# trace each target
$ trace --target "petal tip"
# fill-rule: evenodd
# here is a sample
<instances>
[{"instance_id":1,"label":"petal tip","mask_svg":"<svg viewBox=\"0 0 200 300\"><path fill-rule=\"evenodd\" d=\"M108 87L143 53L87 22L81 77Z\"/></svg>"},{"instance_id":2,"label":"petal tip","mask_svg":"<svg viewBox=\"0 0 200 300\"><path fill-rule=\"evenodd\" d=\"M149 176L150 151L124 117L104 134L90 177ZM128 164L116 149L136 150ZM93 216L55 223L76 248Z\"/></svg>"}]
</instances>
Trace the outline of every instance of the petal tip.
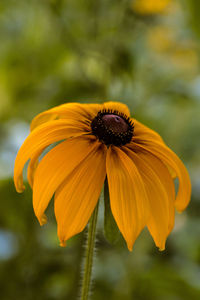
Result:
<instances>
[{"instance_id":1,"label":"petal tip","mask_svg":"<svg viewBox=\"0 0 200 300\"><path fill-rule=\"evenodd\" d=\"M161 247L159 247L159 251L161 252L165 250L165 246Z\"/></svg>"},{"instance_id":2,"label":"petal tip","mask_svg":"<svg viewBox=\"0 0 200 300\"><path fill-rule=\"evenodd\" d=\"M189 204L189 202L183 206L179 204L181 203L176 203L175 201L175 206L176 210L179 214L183 213L183 212L187 207Z\"/></svg>"},{"instance_id":3,"label":"petal tip","mask_svg":"<svg viewBox=\"0 0 200 300\"><path fill-rule=\"evenodd\" d=\"M23 182L23 177L22 175L16 176L14 173L14 182L16 190L18 193L22 193L25 189L25 186Z\"/></svg>"},{"instance_id":4,"label":"petal tip","mask_svg":"<svg viewBox=\"0 0 200 300\"><path fill-rule=\"evenodd\" d=\"M47 222L47 217L44 213L41 218L39 220L40 225L42 226L46 224Z\"/></svg>"},{"instance_id":5,"label":"petal tip","mask_svg":"<svg viewBox=\"0 0 200 300\"><path fill-rule=\"evenodd\" d=\"M157 244L157 246L160 252L164 251L165 249L165 242L163 243L162 244L158 246Z\"/></svg>"},{"instance_id":6,"label":"petal tip","mask_svg":"<svg viewBox=\"0 0 200 300\"><path fill-rule=\"evenodd\" d=\"M130 252L132 252L133 248L133 243L129 244L127 242L127 247Z\"/></svg>"},{"instance_id":7,"label":"petal tip","mask_svg":"<svg viewBox=\"0 0 200 300\"><path fill-rule=\"evenodd\" d=\"M65 240L61 240L60 243L61 248L62 247L66 247L66 241Z\"/></svg>"},{"instance_id":8,"label":"petal tip","mask_svg":"<svg viewBox=\"0 0 200 300\"><path fill-rule=\"evenodd\" d=\"M19 193L23 193L25 189L25 186L23 185L19 185L21 186L16 186L16 191Z\"/></svg>"}]
</instances>

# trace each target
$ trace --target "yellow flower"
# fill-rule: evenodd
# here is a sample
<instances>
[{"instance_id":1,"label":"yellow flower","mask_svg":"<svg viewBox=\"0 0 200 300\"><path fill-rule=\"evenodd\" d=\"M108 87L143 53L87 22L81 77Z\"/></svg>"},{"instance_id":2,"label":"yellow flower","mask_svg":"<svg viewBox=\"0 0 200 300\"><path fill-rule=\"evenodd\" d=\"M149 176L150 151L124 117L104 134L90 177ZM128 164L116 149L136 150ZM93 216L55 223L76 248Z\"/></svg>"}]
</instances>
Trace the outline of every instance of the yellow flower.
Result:
<instances>
[{"instance_id":1,"label":"yellow flower","mask_svg":"<svg viewBox=\"0 0 200 300\"><path fill-rule=\"evenodd\" d=\"M62 246L64 242L84 229L97 203L104 181L107 175L109 189L111 209L119 229L127 243L128 249L132 250L133 244L143 228L147 226L156 244L162 251L165 247L165 242L174 225L174 216L175 208L179 211L183 211L189 203L191 191L190 179L186 169L180 159L165 144L160 136L155 132L134 119L130 118L130 113L126 105L114 102L109 102L102 104L82 104L74 103L64 104L41 113L33 119L31 126L31 132L20 149L16 158L14 173L14 180L17 191L21 193L24 189L22 172L25 164L30 158L28 168L28 179L33 191L33 205L35 213L41 225L46 222L45 211L53 195L54 199L55 214L58 226L58 235ZM60 141L40 161L39 157L46 147ZM179 189L176 196L175 192L173 178L179 178Z\"/></svg>"},{"instance_id":2,"label":"yellow flower","mask_svg":"<svg viewBox=\"0 0 200 300\"><path fill-rule=\"evenodd\" d=\"M168 5L171 0L133 0L131 6L132 4L132 9L136 12L142 15L158 14L161 13L166 10L166 9Z\"/></svg>"}]
</instances>

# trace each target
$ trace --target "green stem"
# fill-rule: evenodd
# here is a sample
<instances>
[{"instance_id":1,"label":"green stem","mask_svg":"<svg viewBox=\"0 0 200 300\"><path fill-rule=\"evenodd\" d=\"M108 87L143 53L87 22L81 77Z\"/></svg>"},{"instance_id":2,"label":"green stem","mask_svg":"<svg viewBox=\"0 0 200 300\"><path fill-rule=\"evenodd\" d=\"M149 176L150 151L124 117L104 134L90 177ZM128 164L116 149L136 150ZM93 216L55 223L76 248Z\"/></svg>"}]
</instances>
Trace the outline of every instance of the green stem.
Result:
<instances>
[{"instance_id":1,"label":"green stem","mask_svg":"<svg viewBox=\"0 0 200 300\"><path fill-rule=\"evenodd\" d=\"M85 255L84 260L85 258L84 265L83 278L82 282L81 291L81 300L88 300L89 295L90 291L91 281L92 270L94 251L95 244L96 228L98 212L98 202L89 222L89 227L87 235L87 239Z\"/></svg>"}]
</instances>

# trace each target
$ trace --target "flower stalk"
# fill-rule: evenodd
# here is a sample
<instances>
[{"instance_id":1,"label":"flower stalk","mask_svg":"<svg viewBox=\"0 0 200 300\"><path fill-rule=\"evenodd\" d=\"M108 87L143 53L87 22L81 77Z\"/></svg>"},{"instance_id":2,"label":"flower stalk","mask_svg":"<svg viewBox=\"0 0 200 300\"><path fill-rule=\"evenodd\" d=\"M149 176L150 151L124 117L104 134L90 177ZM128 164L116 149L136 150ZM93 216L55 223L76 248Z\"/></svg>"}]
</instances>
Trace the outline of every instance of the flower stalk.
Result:
<instances>
[{"instance_id":1,"label":"flower stalk","mask_svg":"<svg viewBox=\"0 0 200 300\"><path fill-rule=\"evenodd\" d=\"M81 287L81 300L88 300L89 298L91 285L92 273L92 269L94 257L95 240L96 236L96 229L98 213L98 208L99 204L97 203L96 207L93 213L89 222L89 226L87 234L86 248L85 253L84 260L83 273L83 277Z\"/></svg>"}]
</instances>

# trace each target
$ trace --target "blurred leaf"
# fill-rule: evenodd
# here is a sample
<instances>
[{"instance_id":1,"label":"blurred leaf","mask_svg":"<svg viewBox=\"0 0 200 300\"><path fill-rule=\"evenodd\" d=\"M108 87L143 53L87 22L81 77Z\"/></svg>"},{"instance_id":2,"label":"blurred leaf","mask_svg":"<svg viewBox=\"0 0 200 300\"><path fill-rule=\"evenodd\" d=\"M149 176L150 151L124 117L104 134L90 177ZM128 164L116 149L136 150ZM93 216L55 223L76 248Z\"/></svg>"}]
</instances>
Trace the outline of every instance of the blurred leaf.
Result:
<instances>
[{"instance_id":1,"label":"blurred leaf","mask_svg":"<svg viewBox=\"0 0 200 300\"><path fill-rule=\"evenodd\" d=\"M185 1L186 7L188 7L190 10L190 14L189 16L190 22L194 31L195 31L198 36L200 36L200 20L199 16L200 8L200 1L194 0L187 0Z\"/></svg>"}]
</instances>

